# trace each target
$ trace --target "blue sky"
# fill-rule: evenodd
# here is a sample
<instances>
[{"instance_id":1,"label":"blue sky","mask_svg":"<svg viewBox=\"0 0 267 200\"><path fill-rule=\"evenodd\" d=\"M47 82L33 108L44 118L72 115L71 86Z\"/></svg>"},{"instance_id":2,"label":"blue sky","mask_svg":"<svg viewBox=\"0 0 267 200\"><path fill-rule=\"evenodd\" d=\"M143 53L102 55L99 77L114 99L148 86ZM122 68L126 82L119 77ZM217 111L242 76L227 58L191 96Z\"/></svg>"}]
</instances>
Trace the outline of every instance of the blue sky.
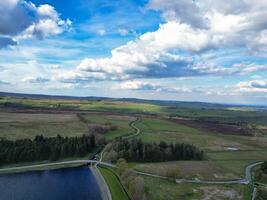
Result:
<instances>
[{"instance_id":1,"label":"blue sky","mask_svg":"<svg viewBox=\"0 0 267 200\"><path fill-rule=\"evenodd\" d=\"M199 1L181 0L177 1L169 0L113 0L65 0L64 2L56 0L6 0L0 2L0 13L4 16L0 18L0 91L85 96L131 97L137 98L211 102L267 105L267 20L267 0L228 0L203 0Z\"/></svg>"}]
</instances>

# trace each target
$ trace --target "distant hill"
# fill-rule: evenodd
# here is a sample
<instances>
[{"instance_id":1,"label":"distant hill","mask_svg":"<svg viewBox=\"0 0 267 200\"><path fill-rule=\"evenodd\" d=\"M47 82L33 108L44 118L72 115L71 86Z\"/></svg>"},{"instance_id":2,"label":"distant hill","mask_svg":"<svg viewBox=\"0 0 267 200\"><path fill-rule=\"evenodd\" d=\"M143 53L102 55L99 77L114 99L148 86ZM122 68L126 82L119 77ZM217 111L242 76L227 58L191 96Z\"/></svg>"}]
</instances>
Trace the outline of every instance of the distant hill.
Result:
<instances>
[{"instance_id":1,"label":"distant hill","mask_svg":"<svg viewBox=\"0 0 267 200\"><path fill-rule=\"evenodd\" d=\"M120 101L138 103L145 103L158 105L165 106L178 107L185 108L189 108L210 109L222 109L234 107L247 108L245 107L251 108L262 109L267 110L267 106L246 105L226 104L213 103L201 102L179 101L157 100L151 100L132 98L120 98L98 97L92 96L84 97L74 96L54 95L34 94L16 93L0 92L0 97L7 97L5 96L13 97L22 98L43 99L56 99L77 100L98 101Z\"/></svg>"}]
</instances>

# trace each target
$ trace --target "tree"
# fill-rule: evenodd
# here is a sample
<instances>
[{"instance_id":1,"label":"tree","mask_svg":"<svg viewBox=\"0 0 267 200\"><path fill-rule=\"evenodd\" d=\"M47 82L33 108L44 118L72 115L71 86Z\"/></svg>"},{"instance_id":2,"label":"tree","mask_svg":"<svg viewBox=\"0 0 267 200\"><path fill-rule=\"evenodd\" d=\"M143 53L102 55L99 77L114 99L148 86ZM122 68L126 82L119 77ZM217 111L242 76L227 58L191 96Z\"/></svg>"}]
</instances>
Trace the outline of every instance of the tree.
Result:
<instances>
[{"instance_id":1,"label":"tree","mask_svg":"<svg viewBox=\"0 0 267 200\"><path fill-rule=\"evenodd\" d=\"M2 139L0 139L0 165L5 164L19 162L24 162L50 159L51 160L55 160L69 156L73 156L77 155L82 156L86 155L89 152L96 146L95 141L95 137L93 136L71 137L69 138L60 136L47 138L41 135L37 135L33 140L27 139L22 139L14 141L10 141Z\"/></svg>"},{"instance_id":2,"label":"tree","mask_svg":"<svg viewBox=\"0 0 267 200\"><path fill-rule=\"evenodd\" d=\"M125 159L121 158L117 161L116 167L117 165L117 170L120 177L128 168L128 165Z\"/></svg>"},{"instance_id":3,"label":"tree","mask_svg":"<svg viewBox=\"0 0 267 200\"><path fill-rule=\"evenodd\" d=\"M267 161L265 161L261 166L261 171L265 174L267 174Z\"/></svg>"},{"instance_id":4,"label":"tree","mask_svg":"<svg viewBox=\"0 0 267 200\"><path fill-rule=\"evenodd\" d=\"M138 176L136 176L130 185L130 189L129 187L130 193L131 195L133 200L144 200L146 199L144 187L144 181L142 177Z\"/></svg>"},{"instance_id":5,"label":"tree","mask_svg":"<svg viewBox=\"0 0 267 200\"><path fill-rule=\"evenodd\" d=\"M166 176L169 177L175 181L177 181L175 180L179 177L180 173L178 169L172 168L171 169L167 169Z\"/></svg>"},{"instance_id":6,"label":"tree","mask_svg":"<svg viewBox=\"0 0 267 200\"><path fill-rule=\"evenodd\" d=\"M118 153L112 149L112 150L107 153L107 160L112 161L110 162L115 162L118 158Z\"/></svg>"}]
</instances>

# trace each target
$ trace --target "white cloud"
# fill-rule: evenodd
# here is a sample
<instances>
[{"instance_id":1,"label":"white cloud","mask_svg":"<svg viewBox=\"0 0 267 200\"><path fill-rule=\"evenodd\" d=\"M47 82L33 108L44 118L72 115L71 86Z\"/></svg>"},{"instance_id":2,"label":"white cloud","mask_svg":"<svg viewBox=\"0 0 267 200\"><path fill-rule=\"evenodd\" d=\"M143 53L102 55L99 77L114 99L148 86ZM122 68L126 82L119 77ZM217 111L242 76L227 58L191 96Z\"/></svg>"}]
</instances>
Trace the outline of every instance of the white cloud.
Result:
<instances>
[{"instance_id":1,"label":"white cloud","mask_svg":"<svg viewBox=\"0 0 267 200\"><path fill-rule=\"evenodd\" d=\"M173 63L177 69L181 65L186 65L187 59L174 55L168 53L169 50L173 50L179 48L191 51L198 51L208 47L210 38L201 31L191 29L191 27L185 24L180 24L176 22L168 22L168 23L161 25L159 29L155 32L149 32L142 35L137 40L128 42L127 44L119 47L111 51L111 57L101 58L97 59L89 58L84 59L78 67L70 73L77 76L85 76L90 74L94 75L95 73L104 74L111 79L121 79L133 76L156 76L154 69L152 69L152 64L160 72L161 71L163 76L167 76L170 67L165 64L166 62ZM159 72L158 76L161 76ZM148 66L151 65L151 68ZM175 76L176 74L171 75Z\"/></svg>"},{"instance_id":2,"label":"white cloud","mask_svg":"<svg viewBox=\"0 0 267 200\"><path fill-rule=\"evenodd\" d=\"M144 33L137 39L112 50L110 56L96 59L92 58L85 58L77 68L67 73L74 77L84 79L91 79L96 76L98 80L107 78L113 80L137 78L153 78L182 77L200 75L211 75L248 74L253 72L266 70L267 68L265 64L244 63L237 62L228 67L215 63L207 63L196 58L204 52L211 50L215 51L219 49L236 48L241 48L251 53L263 55L267 47L266 39L267 25L266 19L267 15L267 2L265 6L262 0L257 0L254 2L246 0L240 1L234 0L226 4L223 0L213 1L208 0L198 1L193 1L183 0L179 1L167 0L151 0L148 4L148 8L162 11L166 23L160 25L157 31ZM178 52L187 52L190 56L182 55Z\"/></svg>"},{"instance_id":3,"label":"white cloud","mask_svg":"<svg viewBox=\"0 0 267 200\"><path fill-rule=\"evenodd\" d=\"M57 12L53 6L47 4L43 5L37 6L29 1L23 0L10 0L6 1L0 1L0 11L1 15L0 22L0 36L4 37L9 39L9 41L15 41L12 43L2 42L0 48L11 45L15 45L18 40L27 38L36 37L42 39L50 36L59 34L68 29L71 25L71 20L62 20Z\"/></svg>"},{"instance_id":4,"label":"white cloud","mask_svg":"<svg viewBox=\"0 0 267 200\"><path fill-rule=\"evenodd\" d=\"M267 18L267 4L266 0L257 0L253 1L249 0L234 0L225 2L225 0L198 0L194 1L182 0L177 1L169 0L150 0L147 7L153 9L162 11L163 17L168 21L173 20L190 25L195 29L199 28L202 30L207 30L207 32L213 38L213 42L216 41L217 47L226 46L242 46L248 49L252 48L257 49L261 48L261 45L266 45L265 40L267 23L265 19ZM264 39L260 39L262 34Z\"/></svg>"},{"instance_id":5,"label":"white cloud","mask_svg":"<svg viewBox=\"0 0 267 200\"><path fill-rule=\"evenodd\" d=\"M129 30L122 28L120 28L119 27L118 32L120 35L125 36L129 34Z\"/></svg>"},{"instance_id":6,"label":"white cloud","mask_svg":"<svg viewBox=\"0 0 267 200\"><path fill-rule=\"evenodd\" d=\"M191 66L191 70L193 70L199 73L199 74L214 75L234 75L238 74L241 75L245 75L250 74L254 72L265 71L267 71L267 65L262 65L251 63L237 63L232 65L228 67L219 66L215 64L211 63L201 63L201 62Z\"/></svg>"},{"instance_id":7,"label":"white cloud","mask_svg":"<svg viewBox=\"0 0 267 200\"><path fill-rule=\"evenodd\" d=\"M146 82L140 81L124 81L126 82L122 82L117 85L114 86L113 89L130 90L157 90L161 88L159 85Z\"/></svg>"},{"instance_id":8,"label":"white cloud","mask_svg":"<svg viewBox=\"0 0 267 200\"><path fill-rule=\"evenodd\" d=\"M159 84L151 83L144 81L136 80L132 80L130 81L125 81L115 85L112 89L117 90L139 90L144 91L148 90L150 91L170 93L188 93L192 92L192 89L187 88L183 87L174 87L164 86Z\"/></svg>"},{"instance_id":9,"label":"white cloud","mask_svg":"<svg viewBox=\"0 0 267 200\"><path fill-rule=\"evenodd\" d=\"M236 89L239 91L244 92L261 92L266 93L267 91L267 81L263 80L253 80L249 81L241 82L236 85Z\"/></svg>"},{"instance_id":10,"label":"white cloud","mask_svg":"<svg viewBox=\"0 0 267 200\"><path fill-rule=\"evenodd\" d=\"M22 79L22 82L29 83L36 83L41 84L51 81L47 78L43 77L35 77L29 76L31 77L26 77Z\"/></svg>"},{"instance_id":11,"label":"white cloud","mask_svg":"<svg viewBox=\"0 0 267 200\"><path fill-rule=\"evenodd\" d=\"M169 0L150 0L147 5L147 9L152 9L163 12L163 18L167 21L177 21L181 23L189 24L193 24L197 27L205 27L205 21L203 13L201 11L193 1L189 0L181 0L177 1Z\"/></svg>"}]
</instances>

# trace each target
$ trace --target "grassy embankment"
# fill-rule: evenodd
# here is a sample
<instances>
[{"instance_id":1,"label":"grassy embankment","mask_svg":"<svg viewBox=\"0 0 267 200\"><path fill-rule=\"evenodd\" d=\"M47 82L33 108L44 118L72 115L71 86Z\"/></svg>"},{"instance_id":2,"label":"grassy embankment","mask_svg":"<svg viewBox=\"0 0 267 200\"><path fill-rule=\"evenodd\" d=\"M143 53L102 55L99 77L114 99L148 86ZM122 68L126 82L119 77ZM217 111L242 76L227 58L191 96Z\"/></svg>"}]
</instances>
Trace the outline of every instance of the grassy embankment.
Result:
<instances>
[{"instance_id":1,"label":"grassy embankment","mask_svg":"<svg viewBox=\"0 0 267 200\"><path fill-rule=\"evenodd\" d=\"M126 193L123 188L118 179L112 171L108 169L99 167L99 169L107 184L111 193L112 197L113 200L129 200L129 199Z\"/></svg>"}]
</instances>

